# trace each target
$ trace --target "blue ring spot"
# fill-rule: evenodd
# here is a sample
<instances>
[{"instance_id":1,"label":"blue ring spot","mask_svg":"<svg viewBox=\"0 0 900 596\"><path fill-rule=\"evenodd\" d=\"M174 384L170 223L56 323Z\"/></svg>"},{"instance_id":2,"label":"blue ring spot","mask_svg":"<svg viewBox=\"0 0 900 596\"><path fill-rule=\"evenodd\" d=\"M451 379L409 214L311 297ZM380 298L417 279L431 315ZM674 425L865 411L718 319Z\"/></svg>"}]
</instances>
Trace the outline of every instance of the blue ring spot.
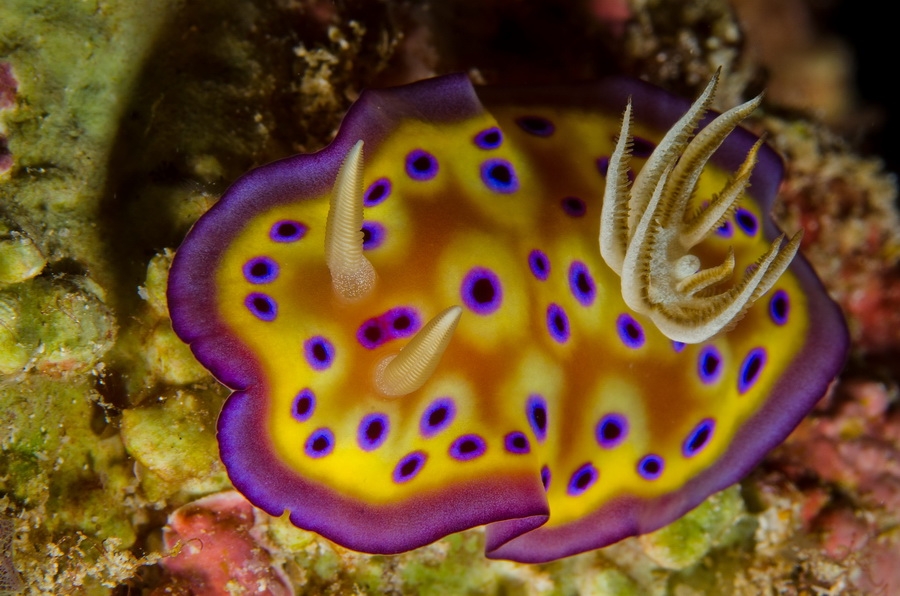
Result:
<instances>
[{"instance_id":1,"label":"blue ring spot","mask_svg":"<svg viewBox=\"0 0 900 596\"><path fill-rule=\"evenodd\" d=\"M580 198L572 196L568 196L561 199L560 204L564 212L569 216L575 218L579 218L584 216L586 212L586 205L584 200Z\"/></svg>"},{"instance_id":2,"label":"blue ring spot","mask_svg":"<svg viewBox=\"0 0 900 596\"><path fill-rule=\"evenodd\" d=\"M730 221L725 221L716 229L715 233L719 236L725 238L732 238L734 231L733 226Z\"/></svg>"},{"instance_id":3,"label":"blue ring spot","mask_svg":"<svg viewBox=\"0 0 900 596\"><path fill-rule=\"evenodd\" d=\"M492 191L504 194L511 194L518 190L519 186L519 182L513 166L509 161L502 159L488 159L483 162L480 167L480 172L481 178L485 185Z\"/></svg>"},{"instance_id":4,"label":"blue ring spot","mask_svg":"<svg viewBox=\"0 0 900 596\"><path fill-rule=\"evenodd\" d=\"M482 267L475 267L468 272L462 282L461 289L461 298L469 309L479 315L487 315L496 311L501 305L503 294L499 278L493 271Z\"/></svg>"},{"instance_id":5,"label":"blue ring spot","mask_svg":"<svg viewBox=\"0 0 900 596\"><path fill-rule=\"evenodd\" d=\"M642 347L645 342L645 336L642 327L633 317L626 313L619 315L616 322L617 330L618 334L624 345L632 349L636 349Z\"/></svg>"},{"instance_id":6,"label":"blue ring spot","mask_svg":"<svg viewBox=\"0 0 900 596\"><path fill-rule=\"evenodd\" d=\"M483 438L475 434L469 434L458 437L451 445L449 449L449 455L453 458L459 461L469 461L482 456L486 452L487 446Z\"/></svg>"},{"instance_id":7,"label":"blue ring spot","mask_svg":"<svg viewBox=\"0 0 900 596\"><path fill-rule=\"evenodd\" d=\"M263 256L250 259L244 264L242 269L245 279L252 284L265 284L270 283L278 277L279 271L279 266L273 259Z\"/></svg>"},{"instance_id":8,"label":"blue ring spot","mask_svg":"<svg viewBox=\"0 0 900 596\"><path fill-rule=\"evenodd\" d=\"M780 326L787 323L790 310L790 301L789 296L785 290L779 289L771 296L769 303L769 313L772 320L775 324Z\"/></svg>"},{"instance_id":9,"label":"blue ring spot","mask_svg":"<svg viewBox=\"0 0 900 596\"><path fill-rule=\"evenodd\" d=\"M277 304L275 300L266 294L253 292L249 294L245 299L245 305L254 316L263 321L269 322L275 320L277 313Z\"/></svg>"},{"instance_id":10,"label":"blue ring spot","mask_svg":"<svg viewBox=\"0 0 900 596\"><path fill-rule=\"evenodd\" d=\"M535 437L539 442L543 442L546 438L548 426L548 413L546 401L540 394L531 394L528 399L526 405L526 415Z\"/></svg>"},{"instance_id":11,"label":"blue ring spot","mask_svg":"<svg viewBox=\"0 0 900 596\"><path fill-rule=\"evenodd\" d=\"M504 446L507 451L514 454L526 454L530 452L530 444L526 435L519 431L514 431L507 434L504 438Z\"/></svg>"},{"instance_id":12,"label":"blue ring spot","mask_svg":"<svg viewBox=\"0 0 900 596\"><path fill-rule=\"evenodd\" d=\"M423 437L429 438L434 436L448 427L454 420L456 413L456 409L454 401L448 397L444 397L435 400L431 403L423 414L420 423L420 432Z\"/></svg>"},{"instance_id":13,"label":"blue ring spot","mask_svg":"<svg viewBox=\"0 0 900 596\"><path fill-rule=\"evenodd\" d=\"M713 346L704 346L700 351L698 358L698 373L703 384L712 384L720 379L722 371L722 358L718 349Z\"/></svg>"},{"instance_id":14,"label":"blue ring spot","mask_svg":"<svg viewBox=\"0 0 900 596\"><path fill-rule=\"evenodd\" d=\"M528 258L529 268L536 279L543 281L547 279L550 273L551 268L549 259L543 251L535 249L529 253Z\"/></svg>"},{"instance_id":15,"label":"blue ring spot","mask_svg":"<svg viewBox=\"0 0 900 596\"><path fill-rule=\"evenodd\" d=\"M589 306L593 303L596 296L596 286L594 280L585 264L579 261L573 261L569 269L569 283L571 291L578 302L584 306Z\"/></svg>"},{"instance_id":16,"label":"blue ring spot","mask_svg":"<svg viewBox=\"0 0 900 596\"><path fill-rule=\"evenodd\" d=\"M715 429L715 420L708 418L701 421L691 432L685 440L682 446L682 452L685 458L689 458L694 456L706 446L711 438Z\"/></svg>"},{"instance_id":17,"label":"blue ring spot","mask_svg":"<svg viewBox=\"0 0 900 596\"><path fill-rule=\"evenodd\" d=\"M610 413L601 417L596 426L595 433L596 440L600 447L607 449L613 448L621 444L627 437L629 430L629 424L627 419L624 415L617 413Z\"/></svg>"},{"instance_id":18,"label":"blue ring spot","mask_svg":"<svg viewBox=\"0 0 900 596\"><path fill-rule=\"evenodd\" d=\"M315 394L309 388L305 388L296 395L292 403L291 414L294 419L299 422L303 422L309 419L312 415L315 409Z\"/></svg>"},{"instance_id":19,"label":"blue ring spot","mask_svg":"<svg viewBox=\"0 0 900 596\"><path fill-rule=\"evenodd\" d=\"M476 134L473 140L476 146L482 149L488 150L497 148L503 143L503 135L499 128L495 127L491 127Z\"/></svg>"},{"instance_id":20,"label":"blue ring spot","mask_svg":"<svg viewBox=\"0 0 900 596\"><path fill-rule=\"evenodd\" d=\"M599 473L597 469L592 463L588 462L579 467L571 476L567 489L567 493L572 496L578 496L584 493L596 483L599 477Z\"/></svg>"},{"instance_id":21,"label":"blue ring spot","mask_svg":"<svg viewBox=\"0 0 900 596\"><path fill-rule=\"evenodd\" d=\"M308 230L307 226L301 222L294 220L278 220L271 228L269 233L270 239L276 242L293 242L302 239Z\"/></svg>"},{"instance_id":22,"label":"blue ring spot","mask_svg":"<svg viewBox=\"0 0 900 596\"><path fill-rule=\"evenodd\" d=\"M735 212L735 220L738 226L749 236L754 236L758 230L758 221L755 215L744 208L738 207Z\"/></svg>"},{"instance_id":23,"label":"blue ring spot","mask_svg":"<svg viewBox=\"0 0 900 596\"><path fill-rule=\"evenodd\" d=\"M655 454L648 454L641 459L637 465L637 471L640 476L647 480L656 480L662 475L664 468L664 462L663 458Z\"/></svg>"},{"instance_id":24,"label":"blue ring spot","mask_svg":"<svg viewBox=\"0 0 900 596\"><path fill-rule=\"evenodd\" d=\"M392 184L388 178L382 177L372 183L364 193L363 202L364 207L373 207L381 203L389 197L392 191Z\"/></svg>"},{"instance_id":25,"label":"blue ring spot","mask_svg":"<svg viewBox=\"0 0 900 596\"><path fill-rule=\"evenodd\" d=\"M738 388L740 395L749 390L758 379L766 363L766 350L758 346L750 351L743 361L739 370L738 381Z\"/></svg>"},{"instance_id":26,"label":"blue ring spot","mask_svg":"<svg viewBox=\"0 0 900 596\"><path fill-rule=\"evenodd\" d=\"M686 343L678 341L673 340L672 343L673 350L677 353L678 353L682 352L685 348L686 347Z\"/></svg>"},{"instance_id":27,"label":"blue ring spot","mask_svg":"<svg viewBox=\"0 0 900 596\"><path fill-rule=\"evenodd\" d=\"M568 318L563 308L555 303L551 303L547 308L546 319L547 328L551 336L556 342L561 343L567 342L570 336L570 331Z\"/></svg>"},{"instance_id":28,"label":"blue ring spot","mask_svg":"<svg viewBox=\"0 0 900 596\"><path fill-rule=\"evenodd\" d=\"M549 490L549 488L552 477L551 471L547 465L544 465L541 469L540 475L542 484L545 491Z\"/></svg>"},{"instance_id":29,"label":"blue ring spot","mask_svg":"<svg viewBox=\"0 0 900 596\"><path fill-rule=\"evenodd\" d=\"M522 130L531 135L545 138L551 136L555 130L555 125L549 119L538 116L528 115L517 118L515 122Z\"/></svg>"},{"instance_id":30,"label":"blue ring spot","mask_svg":"<svg viewBox=\"0 0 900 596\"><path fill-rule=\"evenodd\" d=\"M363 234L363 250L372 250L379 247L383 244L386 234L385 227L380 223L373 221L365 221L362 225L361 230Z\"/></svg>"},{"instance_id":31,"label":"blue ring spot","mask_svg":"<svg viewBox=\"0 0 900 596\"><path fill-rule=\"evenodd\" d=\"M383 322L381 317L369 319L363 322L358 329L356 336L359 343L366 349L373 349L382 345L389 339L389 333L383 326Z\"/></svg>"},{"instance_id":32,"label":"blue ring spot","mask_svg":"<svg viewBox=\"0 0 900 596\"><path fill-rule=\"evenodd\" d=\"M415 477L423 468L427 459L427 454L421 451L416 451L404 456L398 463L393 472L392 476L395 483L403 483L408 481Z\"/></svg>"},{"instance_id":33,"label":"blue ring spot","mask_svg":"<svg viewBox=\"0 0 900 596\"><path fill-rule=\"evenodd\" d=\"M312 432L305 444L305 451L308 456L314 458L320 458L329 454L333 451L335 441L333 432L327 428L321 428Z\"/></svg>"},{"instance_id":34,"label":"blue ring spot","mask_svg":"<svg viewBox=\"0 0 900 596\"><path fill-rule=\"evenodd\" d=\"M433 179L438 174L439 165L437 160L432 154L420 149L415 149L408 154L406 158L406 164L405 166L407 175L411 178L418 181L425 181Z\"/></svg>"},{"instance_id":35,"label":"blue ring spot","mask_svg":"<svg viewBox=\"0 0 900 596\"><path fill-rule=\"evenodd\" d=\"M371 451L376 449L384 443L388 435L389 429L389 420L387 415L382 413L373 413L365 416L361 421L358 428L357 437L358 443L361 449L365 451Z\"/></svg>"},{"instance_id":36,"label":"blue ring spot","mask_svg":"<svg viewBox=\"0 0 900 596\"><path fill-rule=\"evenodd\" d=\"M304 356L309 365L315 370L327 370L331 365L335 356L335 349L332 343L321 336L315 336L308 339L304 342Z\"/></svg>"},{"instance_id":37,"label":"blue ring spot","mask_svg":"<svg viewBox=\"0 0 900 596\"><path fill-rule=\"evenodd\" d=\"M422 322L419 314L413 307L397 307L388 311L380 317L384 324L383 326L387 333L390 339L403 338L412 336L421 329Z\"/></svg>"}]
</instances>

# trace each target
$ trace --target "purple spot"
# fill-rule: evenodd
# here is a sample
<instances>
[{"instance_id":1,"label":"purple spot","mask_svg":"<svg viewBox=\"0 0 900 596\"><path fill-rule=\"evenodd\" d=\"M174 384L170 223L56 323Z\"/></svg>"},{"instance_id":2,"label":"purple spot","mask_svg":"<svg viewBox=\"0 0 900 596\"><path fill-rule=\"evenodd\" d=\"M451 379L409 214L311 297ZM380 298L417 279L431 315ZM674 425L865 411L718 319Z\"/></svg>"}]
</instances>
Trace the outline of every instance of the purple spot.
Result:
<instances>
[{"instance_id":1,"label":"purple spot","mask_svg":"<svg viewBox=\"0 0 900 596\"><path fill-rule=\"evenodd\" d=\"M596 426L595 433L596 439L601 448L608 449L614 448L620 444L627 438L629 427L627 419L624 415L617 413L610 413L602 417Z\"/></svg>"},{"instance_id":2,"label":"purple spot","mask_svg":"<svg viewBox=\"0 0 900 596\"><path fill-rule=\"evenodd\" d=\"M391 339L409 337L414 335L421 327L421 318L416 310L410 307L397 307L388 311L381 317Z\"/></svg>"},{"instance_id":3,"label":"purple spot","mask_svg":"<svg viewBox=\"0 0 900 596\"><path fill-rule=\"evenodd\" d=\"M319 371L328 369L334 360L335 352L334 346L328 340L321 336L314 336L304 342L304 356L309 365L314 369Z\"/></svg>"},{"instance_id":4,"label":"purple spot","mask_svg":"<svg viewBox=\"0 0 900 596\"><path fill-rule=\"evenodd\" d=\"M315 407L315 395L309 388L305 388L296 395L293 401L291 412L293 418L299 422L303 422L309 419L313 414Z\"/></svg>"},{"instance_id":5,"label":"purple spot","mask_svg":"<svg viewBox=\"0 0 900 596\"><path fill-rule=\"evenodd\" d=\"M382 319L379 317L366 320L359 328L356 335L358 342L367 349L373 349L381 345L387 341L387 334L382 326Z\"/></svg>"},{"instance_id":6,"label":"purple spot","mask_svg":"<svg viewBox=\"0 0 900 596\"><path fill-rule=\"evenodd\" d=\"M787 322L790 308L789 296L785 290L779 289L771 296L769 303L769 314L774 323L778 325L783 325Z\"/></svg>"},{"instance_id":7,"label":"purple spot","mask_svg":"<svg viewBox=\"0 0 900 596\"><path fill-rule=\"evenodd\" d=\"M685 440L682 447L682 452L685 458L689 458L695 455L707 445L715 429L715 420L707 418L701 421L691 432Z\"/></svg>"},{"instance_id":8,"label":"purple spot","mask_svg":"<svg viewBox=\"0 0 900 596\"><path fill-rule=\"evenodd\" d=\"M449 451L450 456L459 461L468 461L482 456L486 452L487 446L484 440L480 436L473 434L459 436L451 445Z\"/></svg>"},{"instance_id":9,"label":"purple spot","mask_svg":"<svg viewBox=\"0 0 900 596\"><path fill-rule=\"evenodd\" d=\"M761 372L766 362L766 352L764 348L757 347L750 351L742 363L739 371L738 380L738 385L739 393L742 394L749 390L758 379Z\"/></svg>"},{"instance_id":10,"label":"purple spot","mask_svg":"<svg viewBox=\"0 0 900 596\"><path fill-rule=\"evenodd\" d=\"M493 313L500 307L502 300L502 289L499 278L490 270L479 266L470 270L463 280L461 287L461 297L468 308L477 314L484 315Z\"/></svg>"},{"instance_id":11,"label":"purple spot","mask_svg":"<svg viewBox=\"0 0 900 596\"><path fill-rule=\"evenodd\" d=\"M519 187L519 183L512 164L506 160L500 159L490 159L483 162L480 168L480 172L482 180L489 189L502 194L509 194L515 192Z\"/></svg>"},{"instance_id":12,"label":"purple spot","mask_svg":"<svg viewBox=\"0 0 900 596\"><path fill-rule=\"evenodd\" d=\"M567 493L572 496L578 496L584 493L596 483L599 477L599 473L596 467L589 462L583 465L574 472L571 476L567 490Z\"/></svg>"},{"instance_id":13,"label":"purple spot","mask_svg":"<svg viewBox=\"0 0 900 596\"><path fill-rule=\"evenodd\" d=\"M683 351L686 346L685 342L675 341L673 339L672 344L673 350L677 353L679 353Z\"/></svg>"},{"instance_id":14,"label":"purple spot","mask_svg":"<svg viewBox=\"0 0 900 596\"><path fill-rule=\"evenodd\" d=\"M610 156L604 156L596 159L596 166L600 174L605 177L609 174L608 173L610 162Z\"/></svg>"},{"instance_id":15,"label":"purple spot","mask_svg":"<svg viewBox=\"0 0 900 596\"><path fill-rule=\"evenodd\" d=\"M272 259L268 257L263 256L250 259L243 265L243 274L247 281L253 284L265 284L270 283L278 277L279 269L278 264Z\"/></svg>"},{"instance_id":16,"label":"purple spot","mask_svg":"<svg viewBox=\"0 0 900 596\"><path fill-rule=\"evenodd\" d=\"M479 132L474 138L474 142L477 147L487 150L498 148L502 143L503 139L502 133L498 127L492 127Z\"/></svg>"},{"instance_id":17,"label":"purple spot","mask_svg":"<svg viewBox=\"0 0 900 596\"><path fill-rule=\"evenodd\" d=\"M504 439L504 445L506 450L511 453L518 454L526 454L530 452L530 444L527 437L523 432L515 431L507 434Z\"/></svg>"},{"instance_id":18,"label":"purple spot","mask_svg":"<svg viewBox=\"0 0 900 596\"><path fill-rule=\"evenodd\" d=\"M713 346L705 346L700 351L698 359L698 373L703 384L710 384L715 382L720 378L722 370L722 360L720 352Z\"/></svg>"},{"instance_id":19,"label":"purple spot","mask_svg":"<svg viewBox=\"0 0 900 596\"><path fill-rule=\"evenodd\" d=\"M725 221L716 229L715 233L719 236L725 238L731 238L733 235L733 227L730 221Z\"/></svg>"},{"instance_id":20,"label":"purple spot","mask_svg":"<svg viewBox=\"0 0 900 596\"><path fill-rule=\"evenodd\" d=\"M569 283L571 291L578 302L584 306L590 306L593 302L596 296L596 288L595 283L586 265L579 261L574 261L569 268Z\"/></svg>"},{"instance_id":21,"label":"purple spot","mask_svg":"<svg viewBox=\"0 0 900 596\"><path fill-rule=\"evenodd\" d=\"M453 422L456 412L455 404L451 398L446 397L437 399L431 403L422 416L420 423L420 432L424 438L429 438L434 436L448 427Z\"/></svg>"},{"instance_id":22,"label":"purple spot","mask_svg":"<svg viewBox=\"0 0 900 596\"><path fill-rule=\"evenodd\" d=\"M536 394L531 394L528 399L526 406L526 415L535 437L539 442L543 442L546 437L548 425L548 415L546 402L542 395Z\"/></svg>"},{"instance_id":23,"label":"purple spot","mask_svg":"<svg viewBox=\"0 0 900 596\"><path fill-rule=\"evenodd\" d=\"M280 220L273 225L269 232L270 239L276 242L293 242L303 238L308 230L307 225L295 220Z\"/></svg>"},{"instance_id":24,"label":"purple spot","mask_svg":"<svg viewBox=\"0 0 900 596\"><path fill-rule=\"evenodd\" d=\"M544 489L546 492L549 488L552 476L551 472L548 466L544 465L541 470L541 481Z\"/></svg>"},{"instance_id":25,"label":"purple spot","mask_svg":"<svg viewBox=\"0 0 900 596\"><path fill-rule=\"evenodd\" d=\"M570 332L568 318L562 307L552 302L547 308L546 321L549 333L553 339L559 343L566 343L570 336Z\"/></svg>"},{"instance_id":26,"label":"purple spot","mask_svg":"<svg viewBox=\"0 0 900 596\"><path fill-rule=\"evenodd\" d=\"M432 154L420 149L415 149L408 154L406 158L406 171L409 177L415 180L422 181L432 180L437 174L439 167L437 160Z\"/></svg>"},{"instance_id":27,"label":"purple spot","mask_svg":"<svg viewBox=\"0 0 900 596\"><path fill-rule=\"evenodd\" d=\"M617 319L617 331L623 343L629 348L636 349L644 345L645 341L645 337L644 332L640 324L632 317L626 313L622 313Z\"/></svg>"},{"instance_id":28,"label":"purple spot","mask_svg":"<svg viewBox=\"0 0 900 596\"><path fill-rule=\"evenodd\" d=\"M305 444L305 451L308 456L314 458L324 457L332 452L334 447L334 436L331 430L327 428L320 428L312 432Z\"/></svg>"},{"instance_id":29,"label":"purple spot","mask_svg":"<svg viewBox=\"0 0 900 596\"><path fill-rule=\"evenodd\" d=\"M662 457L654 454L649 454L642 458L637 465L637 471L641 477L647 480L653 480L657 479L662 475L664 467L664 461Z\"/></svg>"},{"instance_id":30,"label":"purple spot","mask_svg":"<svg viewBox=\"0 0 900 596\"><path fill-rule=\"evenodd\" d=\"M564 212L569 216L575 218L579 218L584 216L586 212L586 203L580 198L572 196L568 196L560 200L560 204Z\"/></svg>"},{"instance_id":31,"label":"purple spot","mask_svg":"<svg viewBox=\"0 0 900 596\"><path fill-rule=\"evenodd\" d=\"M529 134L540 137L548 137L552 135L555 130L554 124L546 118L538 116L522 116L515 120L516 124L524 131Z\"/></svg>"},{"instance_id":32,"label":"purple spot","mask_svg":"<svg viewBox=\"0 0 900 596\"><path fill-rule=\"evenodd\" d=\"M749 211L743 208L738 208L735 212L735 220L738 226L749 236L754 236L758 229L758 222L756 216Z\"/></svg>"},{"instance_id":33,"label":"purple spot","mask_svg":"<svg viewBox=\"0 0 900 596\"><path fill-rule=\"evenodd\" d=\"M254 316L263 321L269 322L275 320L277 313L277 304L275 300L266 294L260 293L251 293L245 299L245 305Z\"/></svg>"},{"instance_id":34,"label":"purple spot","mask_svg":"<svg viewBox=\"0 0 900 596\"><path fill-rule=\"evenodd\" d=\"M638 136L632 136L632 156L638 158L648 158L656 148L656 144L649 140Z\"/></svg>"},{"instance_id":35,"label":"purple spot","mask_svg":"<svg viewBox=\"0 0 900 596\"><path fill-rule=\"evenodd\" d=\"M363 250L371 250L379 247L384 243L386 232L384 226L377 222L371 221L367 221L363 223L361 230L363 234Z\"/></svg>"},{"instance_id":36,"label":"purple spot","mask_svg":"<svg viewBox=\"0 0 900 596\"><path fill-rule=\"evenodd\" d=\"M373 207L381 203L390 196L392 189L392 184L388 178L384 177L372 183L365 192L363 200L364 207Z\"/></svg>"},{"instance_id":37,"label":"purple spot","mask_svg":"<svg viewBox=\"0 0 900 596\"><path fill-rule=\"evenodd\" d=\"M415 334L421 327L421 318L416 310L410 307L396 307L376 317L371 318L363 322L358 329L356 336L359 343L367 349L374 349L393 339L409 337Z\"/></svg>"},{"instance_id":38,"label":"purple spot","mask_svg":"<svg viewBox=\"0 0 900 596\"><path fill-rule=\"evenodd\" d=\"M542 281L546 280L548 278L550 271L550 263L548 257L542 250L534 249L529 253L528 260L530 269L535 278Z\"/></svg>"},{"instance_id":39,"label":"purple spot","mask_svg":"<svg viewBox=\"0 0 900 596\"><path fill-rule=\"evenodd\" d=\"M365 451L371 451L379 447L383 444L387 437L389 429L389 420L387 415L382 413L373 413L365 416L359 424L357 436L359 446Z\"/></svg>"},{"instance_id":40,"label":"purple spot","mask_svg":"<svg viewBox=\"0 0 900 596\"><path fill-rule=\"evenodd\" d=\"M398 463L393 472L393 479L395 483L403 483L409 481L421 471L425 464L428 456L422 451L416 451L404 456Z\"/></svg>"}]
</instances>

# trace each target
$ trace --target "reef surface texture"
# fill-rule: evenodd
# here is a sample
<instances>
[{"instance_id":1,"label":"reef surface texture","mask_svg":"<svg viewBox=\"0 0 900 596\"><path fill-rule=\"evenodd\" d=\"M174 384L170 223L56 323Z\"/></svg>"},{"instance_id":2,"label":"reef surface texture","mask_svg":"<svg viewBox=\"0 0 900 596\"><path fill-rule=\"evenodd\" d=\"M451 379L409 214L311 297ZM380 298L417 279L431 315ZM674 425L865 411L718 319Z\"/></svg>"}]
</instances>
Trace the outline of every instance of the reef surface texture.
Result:
<instances>
[{"instance_id":1,"label":"reef surface texture","mask_svg":"<svg viewBox=\"0 0 900 596\"><path fill-rule=\"evenodd\" d=\"M0 3L0 594L587 594L900 593L900 423L897 386L900 381L900 243L895 180L875 157L862 157L840 134L856 127L857 99L847 92L853 56L846 44L819 29L812 1L747 0L676 3L657 0L594 0L578 3L456 0L409 2L283 0L186 2L8 0ZM532 84L589 80L614 72L642 78L693 98L719 65L725 69L716 107L731 106L768 87L765 105L747 126L767 136L788 165L775 215L784 229L806 229L802 249L847 315L854 344L849 366L813 414L747 480L715 495L682 519L654 533L553 563L531 566L483 559L484 532L475 528L401 556L371 556L350 552L251 507L231 487L218 456L214 424L226 394L172 333L164 290L171 258L189 228L235 178L256 165L328 144L348 106L364 87L406 83L432 75L463 71L476 82Z\"/></svg>"}]
</instances>

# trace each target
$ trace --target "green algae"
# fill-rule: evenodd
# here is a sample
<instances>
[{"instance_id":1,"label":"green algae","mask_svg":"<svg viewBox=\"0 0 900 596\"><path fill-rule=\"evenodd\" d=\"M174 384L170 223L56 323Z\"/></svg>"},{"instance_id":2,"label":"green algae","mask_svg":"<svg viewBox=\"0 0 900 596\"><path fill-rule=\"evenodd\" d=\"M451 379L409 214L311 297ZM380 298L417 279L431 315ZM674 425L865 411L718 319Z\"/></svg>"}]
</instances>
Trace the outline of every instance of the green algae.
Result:
<instances>
[{"instance_id":1,"label":"green algae","mask_svg":"<svg viewBox=\"0 0 900 596\"><path fill-rule=\"evenodd\" d=\"M114 344L117 332L117 324L112 314L103 301L101 289L89 278L73 276L57 276L52 278L42 277L8 287L0 292L0 359L0 374L11 375L29 368L48 373L80 372L91 369Z\"/></svg>"},{"instance_id":2,"label":"green algae","mask_svg":"<svg viewBox=\"0 0 900 596\"><path fill-rule=\"evenodd\" d=\"M11 222L0 219L0 287L11 285L31 279L43 270L47 263L46 259L31 237L19 230L12 227Z\"/></svg>"},{"instance_id":3,"label":"green algae","mask_svg":"<svg viewBox=\"0 0 900 596\"><path fill-rule=\"evenodd\" d=\"M0 458L0 491L22 506L43 509L47 514L43 528L50 534L76 529L90 535L104 538L115 537L127 546L134 542L136 532L130 521L129 493L133 492L134 478L119 436L98 437L93 428L97 395L91 377L59 379L31 376L12 384L0 385L0 444L4 457Z\"/></svg>"},{"instance_id":4,"label":"green algae","mask_svg":"<svg viewBox=\"0 0 900 596\"><path fill-rule=\"evenodd\" d=\"M0 203L16 203L25 209L34 227L40 230L39 249L51 260L70 258L103 272L104 258L96 224L98 208L107 179L106 163L112 150L127 96L139 73L133 66L145 56L172 2L110 2L92 1L66 2L11 0L0 4L0 55L10 62L19 84L16 106L0 113L15 164L0 190Z\"/></svg>"},{"instance_id":5,"label":"green algae","mask_svg":"<svg viewBox=\"0 0 900 596\"><path fill-rule=\"evenodd\" d=\"M193 497L227 489L230 485L219 457L215 433L215 421L222 403L221 396L214 392L200 392L181 390L150 405L124 410L121 421L121 435L126 450L138 463L137 473L144 493L149 501L164 504L169 501L184 503Z\"/></svg>"},{"instance_id":6,"label":"green algae","mask_svg":"<svg viewBox=\"0 0 900 596\"><path fill-rule=\"evenodd\" d=\"M646 555L662 568L673 570L682 570L696 564L715 547L727 544L738 537L731 533L736 524L746 513L739 487L735 485L710 497L696 508L681 518L657 531L641 536L639 539Z\"/></svg>"}]
</instances>

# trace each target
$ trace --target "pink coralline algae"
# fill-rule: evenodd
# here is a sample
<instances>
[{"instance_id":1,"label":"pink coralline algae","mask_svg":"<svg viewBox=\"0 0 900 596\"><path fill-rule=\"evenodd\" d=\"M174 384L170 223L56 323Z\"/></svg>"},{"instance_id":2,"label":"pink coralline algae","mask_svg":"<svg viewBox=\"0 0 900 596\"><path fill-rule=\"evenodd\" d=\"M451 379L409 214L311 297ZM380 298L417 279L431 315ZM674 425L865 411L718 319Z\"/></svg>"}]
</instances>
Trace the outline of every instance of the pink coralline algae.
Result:
<instances>
[{"instance_id":1,"label":"pink coralline algae","mask_svg":"<svg viewBox=\"0 0 900 596\"><path fill-rule=\"evenodd\" d=\"M896 397L881 383L860 380L845 382L835 393L832 404L823 404L825 411L801 424L785 445L775 454L795 482L808 484L811 475L819 479L819 485L805 491L806 497L802 513L806 526L820 535L823 552L834 561L854 561L859 573L850 579L856 588L866 593L900 594L900 534L895 530L900 522L900 412L892 405Z\"/></svg>"},{"instance_id":2,"label":"pink coralline algae","mask_svg":"<svg viewBox=\"0 0 900 596\"><path fill-rule=\"evenodd\" d=\"M273 564L271 554L260 544L261 534L257 526L254 507L237 492L230 491L205 497L179 508L170 515L163 536L165 547L173 555L162 560L162 564L172 577L170 585L161 587L155 594L181 593L181 588L188 588L193 596L214 596L239 593L272 596L289 596L294 593L287 578L279 568Z\"/></svg>"},{"instance_id":3,"label":"pink coralline algae","mask_svg":"<svg viewBox=\"0 0 900 596\"><path fill-rule=\"evenodd\" d=\"M0 62L0 110L10 108L15 105L15 98L18 87L18 83L12 72L11 65L6 62ZM12 156L8 148L5 136L0 133L0 175L12 168L13 162Z\"/></svg>"}]
</instances>

